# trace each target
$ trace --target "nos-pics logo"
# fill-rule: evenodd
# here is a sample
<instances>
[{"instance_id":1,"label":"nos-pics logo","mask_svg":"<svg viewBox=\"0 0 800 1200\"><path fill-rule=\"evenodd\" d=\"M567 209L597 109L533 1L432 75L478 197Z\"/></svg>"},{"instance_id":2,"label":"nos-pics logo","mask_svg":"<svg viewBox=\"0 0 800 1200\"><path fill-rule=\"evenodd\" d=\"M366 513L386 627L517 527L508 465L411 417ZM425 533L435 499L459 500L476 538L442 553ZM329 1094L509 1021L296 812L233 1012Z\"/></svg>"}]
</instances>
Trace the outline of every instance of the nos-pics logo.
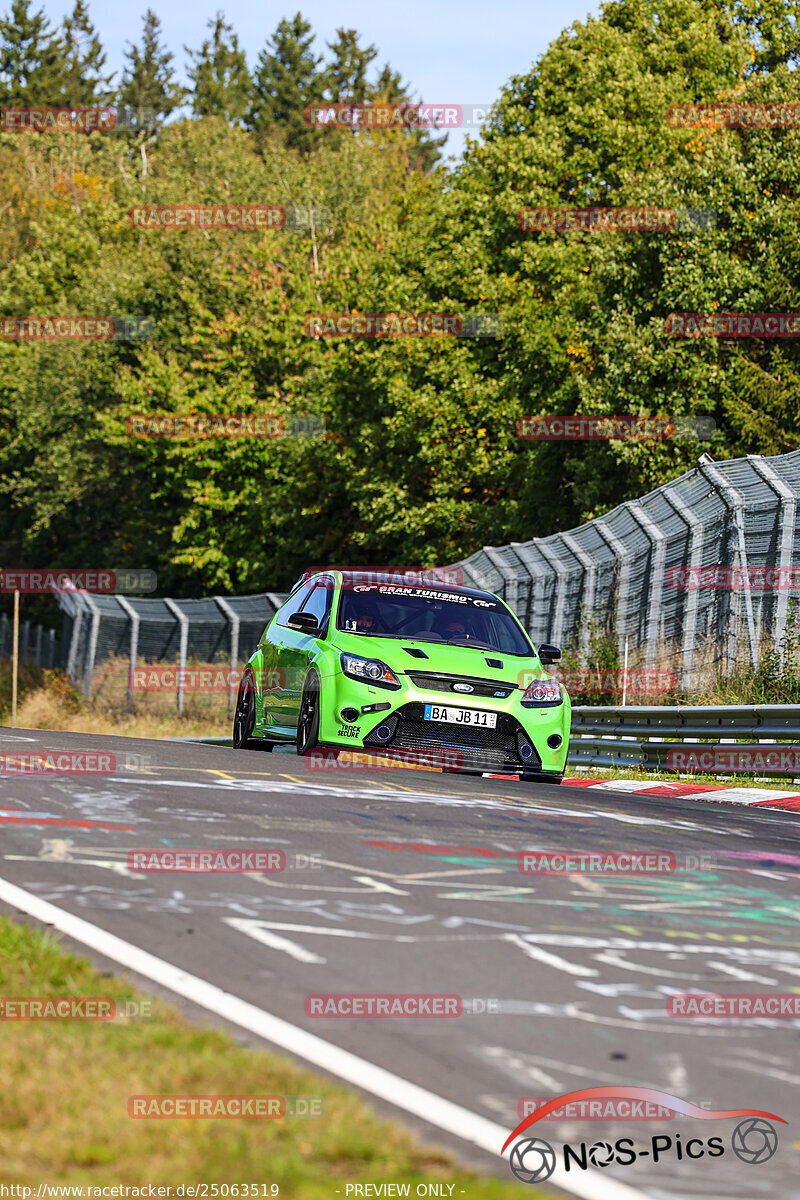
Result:
<instances>
[{"instance_id":1,"label":"nos-pics logo","mask_svg":"<svg viewBox=\"0 0 800 1200\"><path fill-rule=\"evenodd\" d=\"M523 1183L536 1184L547 1180L555 1173L561 1156L563 1172L611 1166L630 1166L640 1158L657 1163L667 1157L695 1159L720 1157L727 1152L723 1136L682 1140L679 1133L672 1134L653 1134L645 1146L637 1149L633 1139L625 1137L611 1141L599 1140L593 1143L565 1144L560 1147L560 1155L548 1141L538 1137L527 1137L515 1143L509 1156L511 1172ZM535 1123L563 1105L579 1101L603 1099L634 1099L656 1104L680 1114L702 1120L724 1120L741 1118L730 1136L730 1149L739 1160L749 1165L762 1164L772 1158L778 1147L778 1133L771 1121L786 1123L784 1119L772 1113L751 1109L707 1110L663 1092L647 1088L611 1086L578 1090L552 1099L525 1118L511 1133L502 1147L502 1153Z\"/></svg>"}]
</instances>

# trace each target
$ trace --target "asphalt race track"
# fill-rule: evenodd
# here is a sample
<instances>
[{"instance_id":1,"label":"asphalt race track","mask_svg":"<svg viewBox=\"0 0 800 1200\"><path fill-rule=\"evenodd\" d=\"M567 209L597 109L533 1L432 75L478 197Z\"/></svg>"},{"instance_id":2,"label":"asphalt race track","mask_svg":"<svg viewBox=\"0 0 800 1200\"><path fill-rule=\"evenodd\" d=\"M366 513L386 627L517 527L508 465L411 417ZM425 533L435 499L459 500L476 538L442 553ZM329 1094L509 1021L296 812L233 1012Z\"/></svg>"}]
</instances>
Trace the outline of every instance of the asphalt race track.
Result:
<instances>
[{"instance_id":1,"label":"asphalt race track","mask_svg":"<svg viewBox=\"0 0 800 1200\"><path fill-rule=\"evenodd\" d=\"M672 992L777 993L800 992L798 815L715 803L414 771L309 770L295 755L236 751L203 745L2 729L0 754L96 749L117 756L113 773L90 775L10 775L0 778L0 911L53 922L103 967L134 964L141 989L168 995L195 1018L230 1023L249 1043L271 1041L320 1069L346 1078L403 1119L482 1169L510 1176L499 1147L518 1122L518 1101L608 1084L655 1088L710 1109L756 1108L783 1116L778 1151L764 1164L743 1163L729 1146L735 1120L540 1121L531 1132L556 1144L630 1137L644 1148L653 1134L724 1138L723 1156L679 1161L676 1155L553 1176L576 1195L605 1199L717 1197L721 1200L800 1197L798 1019L677 1019L666 1016L666 996ZM516 856L522 850L580 850L712 855L708 869L619 877L520 874ZM130 849L282 849L288 868L277 874L134 874L125 866ZM467 1012L452 1018L312 1018L303 1003L311 993L420 993L463 996Z\"/></svg>"}]
</instances>

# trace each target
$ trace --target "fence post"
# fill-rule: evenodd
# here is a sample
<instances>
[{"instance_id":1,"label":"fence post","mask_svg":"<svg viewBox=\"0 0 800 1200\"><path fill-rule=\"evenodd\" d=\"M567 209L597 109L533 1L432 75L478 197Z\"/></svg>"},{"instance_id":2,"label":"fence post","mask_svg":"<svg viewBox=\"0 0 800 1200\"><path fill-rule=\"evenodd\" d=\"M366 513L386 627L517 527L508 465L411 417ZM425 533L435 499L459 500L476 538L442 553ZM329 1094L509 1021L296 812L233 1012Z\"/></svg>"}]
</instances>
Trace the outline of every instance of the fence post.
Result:
<instances>
[{"instance_id":1,"label":"fence post","mask_svg":"<svg viewBox=\"0 0 800 1200\"><path fill-rule=\"evenodd\" d=\"M737 553L744 583L744 594L750 646L751 663L754 670L758 667L758 652L756 643L751 584L749 576L744 529L744 499L741 493L733 487L714 464L699 462L698 470L717 487L725 505L732 516L736 535ZM736 605L731 604L731 612L735 611L734 627L730 635L731 642L735 637L735 649L733 655L728 654L728 658L732 657L735 666L741 622L738 594L730 591L731 598L737 596Z\"/></svg>"},{"instance_id":2,"label":"fence post","mask_svg":"<svg viewBox=\"0 0 800 1200\"><path fill-rule=\"evenodd\" d=\"M9 632L9 620L5 613L0 614L0 654L7 654L7 643L10 643Z\"/></svg>"},{"instance_id":3,"label":"fence post","mask_svg":"<svg viewBox=\"0 0 800 1200\"><path fill-rule=\"evenodd\" d=\"M140 617L126 597L118 594L116 600L130 618L131 628L129 652L129 670L126 700L128 711L133 713L133 689L137 659Z\"/></svg>"},{"instance_id":4,"label":"fence post","mask_svg":"<svg viewBox=\"0 0 800 1200\"><path fill-rule=\"evenodd\" d=\"M83 692L84 701L89 699L92 674L94 669L101 613L99 608L87 592L82 592L82 596L92 616L89 645L84 673Z\"/></svg>"},{"instance_id":5,"label":"fence post","mask_svg":"<svg viewBox=\"0 0 800 1200\"><path fill-rule=\"evenodd\" d=\"M585 665L588 656L590 644L590 628L588 620L583 619L590 614L594 615L597 572L597 564L578 543L570 533L561 533L559 538L565 546L578 560L583 568L584 576L583 592L581 600L580 613L582 620L579 636L580 655Z\"/></svg>"},{"instance_id":6,"label":"fence post","mask_svg":"<svg viewBox=\"0 0 800 1200\"><path fill-rule=\"evenodd\" d=\"M74 680L77 676L77 658L81 632L84 610L79 592L70 592L69 594L73 600L75 609L70 638L70 644L67 657L66 674Z\"/></svg>"},{"instance_id":7,"label":"fence post","mask_svg":"<svg viewBox=\"0 0 800 1200\"><path fill-rule=\"evenodd\" d=\"M187 650L188 646L188 628L189 622L187 617L174 600L164 597L164 603L176 617L180 625L179 674L177 684L177 713L180 718L183 714L183 706Z\"/></svg>"},{"instance_id":8,"label":"fence post","mask_svg":"<svg viewBox=\"0 0 800 1200\"><path fill-rule=\"evenodd\" d=\"M797 497L795 492L760 455L748 455L748 460L757 472L779 496L781 529L780 544L779 581L773 631L773 646L776 652L782 653L781 641L787 623L790 595L789 583L793 565Z\"/></svg>"},{"instance_id":9,"label":"fence post","mask_svg":"<svg viewBox=\"0 0 800 1200\"><path fill-rule=\"evenodd\" d=\"M634 519L644 531L650 543L651 553L648 595L644 599L648 606L647 615L647 627L645 647L645 667L652 667L655 661L663 598L666 549L666 536L645 511L639 502L631 501L626 506Z\"/></svg>"},{"instance_id":10,"label":"fence post","mask_svg":"<svg viewBox=\"0 0 800 1200\"><path fill-rule=\"evenodd\" d=\"M51 628L48 632L48 650L47 655L48 669L53 669L55 662L55 630Z\"/></svg>"},{"instance_id":11,"label":"fence post","mask_svg":"<svg viewBox=\"0 0 800 1200\"><path fill-rule=\"evenodd\" d=\"M35 664L37 668L41 668L41 656L43 627L40 623L36 628L35 653Z\"/></svg>"},{"instance_id":12,"label":"fence post","mask_svg":"<svg viewBox=\"0 0 800 1200\"><path fill-rule=\"evenodd\" d=\"M13 627L12 652L12 728L16 728L17 724L18 665L19 661L19 609L20 595L19 591L14 591Z\"/></svg>"},{"instance_id":13,"label":"fence post","mask_svg":"<svg viewBox=\"0 0 800 1200\"><path fill-rule=\"evenodd\" d=\"M566 589L569 570L552 548L546 547L543 540L537 538L532 541L556 577L556 583L554 601L554 617L551 634L552 641L556 646L561 646L563 641L564 621L566 605Z\"/></svg>"},{"instance_id":14,"label":"fence post","mask_svg":"<svg viewBox=\"0 0 800 1200\"><path fill-rule=\"evenodd\" d=\"M614 555L618 566L617 594L616 599L616 618L618 653L621 657L623 651L625 634L629 632L627 626L627 610L628 594L630 586L630 573L629 569L631 554L613 532L605 521L598 518L594 522L595 527Z\"/></svg>"},{"instance_id":15,"label":"fence post","mask_svg":"<svg viewBox=\"0 0 800 1200\"><path fill-rule=\"evenodd\" d=\"M517 577L510 568L506 566L500 554L494 549L490 547L483 547L483 552L502 577L504 592L503 598L515 613L517 608Z\"/></svg>"},{"instance_id":16,"label":"fence post","mask_svg":"<svg viewBox=\"0 0 800 1200\"><path fill-rule=\"evenodd\" d=\"M510 542L511 547L525 567L531 582L530 596L531 600L523 623L532 640L536 640L533 630L536 606L535 586L540 581L544 581L545 589L551 578L551 572L543 568L536 558L530 543ZM552 631L548 626L547 631L541 641L555 640L551 635ZM522 620L521 613L516 614Z\"/></svg>"},{"instance_id":17,"label":"fence post","mask_svg":"<svg viewBox=\"0 0 800 1200\"><path fill-rule=\"evenodd\" d=\"M696 686L694 670L694 659L697 636L697 618L700 594L699 587L687 588L684 593L684 619L682 639L682 657L681 688L685 690L693 690ZM689 553L689 568L694 573L699 572L702 565L704 536L704 524L688 506L672 486L665 486L661 491L667 501L686 524L690 532Z\"/></svg>"},{"instance_id":18,"label":"fence post","mask_svg":"<svg viewBox=\"0 0 800 1200\"><path fill-rule=\"evenodd\" d=\"M24 662L29 658L30 642L30 622L29 620L22 623L21 628L20 651L20 662Z\"/></svg>"},{"instance_id":19,"label":"fence post","mask_svg":"<svg viewBox=\"0 0 800 1200\"><path fill-rule=\"evenodd\" d=\"M228 685L228 706L227 711L228 717L232 716L234 701L233 697L238 685L238 666L239 644L240 618L231 606L224 598L216 596L213 598L228 619L231 629L230 669Z\"/></svg>"}]
</instances>

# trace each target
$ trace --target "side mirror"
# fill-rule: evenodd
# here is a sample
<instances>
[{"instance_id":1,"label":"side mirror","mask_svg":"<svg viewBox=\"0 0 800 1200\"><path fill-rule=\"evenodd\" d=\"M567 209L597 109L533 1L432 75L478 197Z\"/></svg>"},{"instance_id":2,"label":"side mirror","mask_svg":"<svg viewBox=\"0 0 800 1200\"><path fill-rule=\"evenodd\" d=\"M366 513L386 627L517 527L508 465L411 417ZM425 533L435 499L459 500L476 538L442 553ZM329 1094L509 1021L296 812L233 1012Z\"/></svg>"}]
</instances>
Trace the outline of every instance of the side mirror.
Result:
<instances>
[{"instance_id":1,"label":"side mirror","mask_svg":"<svg viewBox=\"0 0 800 1200\"><path fill-rule=\"evenodd\" d=\"M561 648L545 643L539 647L538 652L539 658L543 665L549 665L561 659Z\"/></svg>"},{"instance_id":2,"label":"side mirror","mask_svg":"<svg viewBox=\"0 0 800 1200\"><path fill-rule=\"evenodd\" d=\"M297 612L293 614L288 618L287 625L291 629L311 635L319 633L319 628L316 618L310 613Z\"/></svg>"}]
</instances>

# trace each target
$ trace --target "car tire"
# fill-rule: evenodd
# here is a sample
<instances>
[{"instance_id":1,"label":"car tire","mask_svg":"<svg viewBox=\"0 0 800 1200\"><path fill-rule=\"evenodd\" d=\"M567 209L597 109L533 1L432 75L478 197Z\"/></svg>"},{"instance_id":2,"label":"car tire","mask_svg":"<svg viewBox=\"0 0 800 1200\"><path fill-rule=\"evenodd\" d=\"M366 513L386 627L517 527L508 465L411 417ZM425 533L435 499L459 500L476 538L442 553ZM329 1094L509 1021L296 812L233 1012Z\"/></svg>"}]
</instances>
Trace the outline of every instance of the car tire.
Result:
<instances>
[{"instance_id":1,"label":"car tire","mask_svg":"<svg viewBox=\"0 0 800 1200\"><path fill-rule=\"evenodd\" d=\"M297 727L296 747L298 755L303 756L307 755L317 747L319 735L320 717L320 691L319 680L315 672L311 672L307 677L303 691Z\"/></svg>"},{"instance_id":2,"label":"car tire","mask_svg":"<svg viewBox=\"0 0 800 1200\"><path fill-rule=\"evenodd\" d=\"M255 724L255 681L251 672L245 672L239 687L233 725L233 747L237 749L243 749L269 751L273 750L273 743L252 736Z\"/></svg>"}]
</instances>

